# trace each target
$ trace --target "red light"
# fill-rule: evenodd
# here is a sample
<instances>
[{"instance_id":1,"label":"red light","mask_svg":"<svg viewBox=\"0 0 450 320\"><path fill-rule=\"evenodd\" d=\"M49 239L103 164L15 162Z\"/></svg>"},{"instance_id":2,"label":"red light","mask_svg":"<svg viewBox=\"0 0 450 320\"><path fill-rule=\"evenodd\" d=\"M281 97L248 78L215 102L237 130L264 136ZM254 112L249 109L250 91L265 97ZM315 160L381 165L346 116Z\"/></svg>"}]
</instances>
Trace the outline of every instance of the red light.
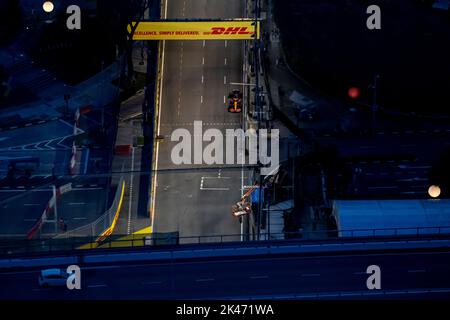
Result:
<instances>
[{"instance_id":1,"label":"red light","mask_svg":"<svg viewBox=\"0 0 450 320\"><path fill-rule=\"evenodd\" d=\"M350 98L355 99L359 97L360 93L360 92L359 88L355 87L352 87L348 90L348 94Z\"/></svg>"}]
</instances>

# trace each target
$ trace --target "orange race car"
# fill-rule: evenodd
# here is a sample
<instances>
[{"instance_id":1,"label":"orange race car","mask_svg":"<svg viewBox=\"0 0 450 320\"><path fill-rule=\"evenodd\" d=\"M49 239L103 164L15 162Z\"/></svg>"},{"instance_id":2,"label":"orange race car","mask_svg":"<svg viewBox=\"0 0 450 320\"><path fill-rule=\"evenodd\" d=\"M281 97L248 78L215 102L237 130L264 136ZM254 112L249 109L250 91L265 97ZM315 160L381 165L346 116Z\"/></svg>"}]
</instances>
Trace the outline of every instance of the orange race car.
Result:
<instances>
[{"instance_id":1,"label":"orange race car","mask_svg":"<svg viewBox=\"0 0 450 320\"><path fill-rule=\"evenodd\" d=\"M228 99L228 112L233 113L238 113L242 112L242 97L243 97L242 93L238 90L234 90L229 94Z\"/></svg>"}]
</instances>

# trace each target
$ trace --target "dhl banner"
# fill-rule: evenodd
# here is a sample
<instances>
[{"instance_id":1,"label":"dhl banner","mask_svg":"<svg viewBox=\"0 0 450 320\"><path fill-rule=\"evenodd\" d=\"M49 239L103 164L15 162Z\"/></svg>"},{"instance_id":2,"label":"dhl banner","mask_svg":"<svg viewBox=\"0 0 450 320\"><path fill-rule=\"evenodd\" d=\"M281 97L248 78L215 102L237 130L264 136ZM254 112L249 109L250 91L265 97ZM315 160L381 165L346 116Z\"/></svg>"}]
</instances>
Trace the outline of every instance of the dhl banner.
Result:
<instances>
[{"instance_id":1,"label":"dhl banner","mask_svg":"<svg viewBox=\"0 0 450 320\"><path fill-rule=\"evenodd\" d=\"M260 37L260 30L259 21L255 26L255 21L249 20L234 20L232 21L201 21L189 22L185 21L143 22L139 22L133 36L133 40L251 40ZM131 31L130 25L127 31Z\"/></svg>"}]
</instances>

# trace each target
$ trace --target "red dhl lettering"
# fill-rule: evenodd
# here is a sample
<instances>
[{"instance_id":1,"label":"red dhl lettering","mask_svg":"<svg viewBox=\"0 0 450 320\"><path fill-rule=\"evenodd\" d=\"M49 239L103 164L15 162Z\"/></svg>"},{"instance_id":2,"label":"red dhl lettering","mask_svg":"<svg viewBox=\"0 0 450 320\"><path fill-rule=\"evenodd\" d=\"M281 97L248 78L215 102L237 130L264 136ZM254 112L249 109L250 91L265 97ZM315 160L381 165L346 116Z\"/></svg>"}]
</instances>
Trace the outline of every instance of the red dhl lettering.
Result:
<instances>
[{"instance_id":1,"label":"red dhl lettering","mask_svg":"<svg viewBox=\"0 0 450 320\"><path fill-rule=\"evenodd\" d=\"M253 32L250 32L246 30L249 28L245 27L230 27L226 28L222 27L212 27L211 30L212 30L211 34L213 35L217 35L226 34L226 35L231 34L238 34L242 35L253 34Z\"/></svg>"}]
</instances>

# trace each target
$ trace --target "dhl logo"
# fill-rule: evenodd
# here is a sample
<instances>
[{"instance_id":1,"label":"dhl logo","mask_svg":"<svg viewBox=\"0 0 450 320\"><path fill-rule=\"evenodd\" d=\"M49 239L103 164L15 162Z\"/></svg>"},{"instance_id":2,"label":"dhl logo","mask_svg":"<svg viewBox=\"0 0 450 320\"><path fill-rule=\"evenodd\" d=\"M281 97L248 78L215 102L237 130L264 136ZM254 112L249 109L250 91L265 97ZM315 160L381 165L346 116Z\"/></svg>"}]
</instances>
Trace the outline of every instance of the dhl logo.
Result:
<instances>
[{"instance_id":1,"label":"dhl logo","mask_svg":"<svg viewBox=\"0 0 450 320\"><path fill-rule=\"evenodd\" d=\"M242 35L250 35L254 34L254 32L248 31L248 27L227 27L229 28L221 27L212 27L210 33L207 34L216 35L237 35L235 34Z\"/></svg>"},{"instance_id":2,"label":"dhl logo","mask_svg":"<svg viewBox=\"0 0 450 320\"><path fill-rule=\"evenodd\" d=\"M160 21L156 22L140 22L133 34L133 39L138 40L215 40L219 39L242 40L259 38L259 23L255 24L255 21L197 21L189 22ZM128 26L130 32L130 26Z\"/></svg>"}]
</instances>

